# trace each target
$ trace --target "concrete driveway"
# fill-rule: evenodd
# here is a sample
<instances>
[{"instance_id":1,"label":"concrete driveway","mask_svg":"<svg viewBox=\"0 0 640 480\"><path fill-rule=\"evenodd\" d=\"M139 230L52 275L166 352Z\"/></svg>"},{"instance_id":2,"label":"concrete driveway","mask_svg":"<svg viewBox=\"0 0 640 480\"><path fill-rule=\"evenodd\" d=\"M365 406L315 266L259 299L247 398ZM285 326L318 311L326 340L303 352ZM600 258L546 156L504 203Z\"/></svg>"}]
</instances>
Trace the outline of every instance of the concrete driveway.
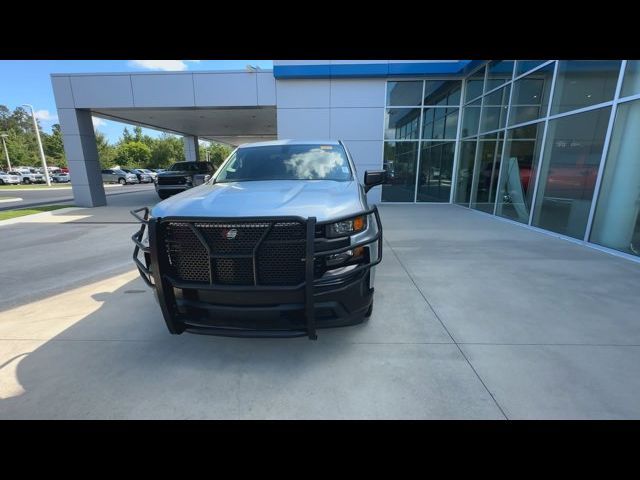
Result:
<instances>
[{"instance_id":1,"label":"concrete driveway","mask_svg":"<svg viewBox=\"0 0 640 480\"><path fill-rule=\"evenodd\" d=\"M141 192L109 198L110 206L58 214L57 223L27 223L0 227L0 233L13 257L29 258L25 263L12 263L0 272L0 414L0 418L361 418L391 419L640 418L640 295L640 265L450 205L382 205L381 210L386 235L385 258L378 271L374 314L368 323L354 327L320 331L317 343L303 339L235 339L191 335L169 336L152 294L132 270L130 236L136 227L126 212L130 207L155 203L155 195ZM68 264L44 268L38 259L45 249L61 253Z\"/></svg>"}]
</instances>

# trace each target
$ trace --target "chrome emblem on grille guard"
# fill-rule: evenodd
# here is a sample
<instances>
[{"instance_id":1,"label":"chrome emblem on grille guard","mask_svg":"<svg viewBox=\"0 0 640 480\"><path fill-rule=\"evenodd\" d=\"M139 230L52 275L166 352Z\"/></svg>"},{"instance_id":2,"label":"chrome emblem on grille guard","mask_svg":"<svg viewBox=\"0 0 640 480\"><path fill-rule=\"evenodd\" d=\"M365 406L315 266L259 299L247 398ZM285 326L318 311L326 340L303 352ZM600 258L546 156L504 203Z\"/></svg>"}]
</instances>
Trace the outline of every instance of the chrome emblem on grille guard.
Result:
<instances>
[{"instance_id":1,"label":"chrome emblem on grille guard","mask_svg":"<svg viewBox=\"0 0 640 480\"><path fill-rule=\"evenodd\" d=\"M225 231L224 234L226 238L227 239L232 240L236 238L238 231L237 233L237 229L233 228Z\"/></svg>"}]
</instances>

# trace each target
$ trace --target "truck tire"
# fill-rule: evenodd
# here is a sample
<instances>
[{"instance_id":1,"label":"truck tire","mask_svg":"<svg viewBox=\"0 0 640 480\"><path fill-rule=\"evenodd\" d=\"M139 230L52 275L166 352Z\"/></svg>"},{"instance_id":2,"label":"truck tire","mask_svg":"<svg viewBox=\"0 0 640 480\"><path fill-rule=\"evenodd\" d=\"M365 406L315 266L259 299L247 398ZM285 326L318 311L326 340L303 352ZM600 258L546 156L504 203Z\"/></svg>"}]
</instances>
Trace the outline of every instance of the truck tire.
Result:
<instances>
[{"instance_id":1,"label":"truck tire","mask_svg":"<svg viewBox=\"0 0 640 480\"><path fill-rule=\"evenodd\" d=\"M372 315L373 309L373 299L372 302L369 307L366 313L365 314L365 318L367 318L367 319Z\"/></svg>"},{"instance_id":2,"label":"truck tire","mask_svg":"<svg viewBox=\"0 0 640 480\"><path fill-rule=\"evenodd\" d=\"M170 194L169 194L165 192L159 191L158 194L159 198L163 200L169 198Z\"/></svg>"},{"instance_id":3,"label":"truck tire","mask_svg":"<svg viewBox=\"0 0 640 480\"><path fill-rule=\"evenodd\" d=\"M4 182L1 178L0 181L0 185L4 185Z\"/></svg>"},{"instance_id":4,"label":"truck tire","mask_svg":"<svg viewBox=\"0 0 640 480\"><path fill-rule=\"evenodd\" d=\"M25 178L24 180L24 184L30 184L31 182L32 181L28 178Z\"/></svg>"},{"instance_id":5,"label":"truck tire","mask_svg":"<svg viewBox=\"0 0 640 480\"><path fill-rule=\"evenodd\" d=\"M126 185L126 180L123 178L119 178L118 181L118 183L122 185Z\"/></svg>"}]
</instances>

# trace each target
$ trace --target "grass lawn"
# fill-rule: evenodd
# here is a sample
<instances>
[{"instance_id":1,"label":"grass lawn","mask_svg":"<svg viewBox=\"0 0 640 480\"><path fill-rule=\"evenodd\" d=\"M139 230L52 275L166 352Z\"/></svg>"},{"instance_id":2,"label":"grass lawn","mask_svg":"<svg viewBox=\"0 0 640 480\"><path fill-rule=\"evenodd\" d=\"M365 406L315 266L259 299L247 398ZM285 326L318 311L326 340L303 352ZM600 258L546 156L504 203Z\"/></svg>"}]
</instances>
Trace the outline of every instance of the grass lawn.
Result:
<instances>
[{"instance_id":1,"label":"grass lawn","mask_svg":"<svg viewBox=\"0 0 640 480\"><path fill-rule=\"evenodd\" d=\"M68 188L72 185L68 184L61 183L57 184L51 183L53 184L49 187L45 184L30 184L26 185L22 184L16 185L0 185L0 190L4 191L5 190L17 190L26 189L49 188L64 188L64 187Z\"/></svg>"},{"instance_id":2,"label":"grass lawn","mask_svg":"<svg viewBox=\"0 0 640 480\"><path fill-rule=\"evenodd\" d=\"M74 205L46 205L42 206L38 206L29 208L12 210L0 211L0 220L5 220L28 215L34 214L66 208L72 207Z\"/></svg>"}]
</instances>

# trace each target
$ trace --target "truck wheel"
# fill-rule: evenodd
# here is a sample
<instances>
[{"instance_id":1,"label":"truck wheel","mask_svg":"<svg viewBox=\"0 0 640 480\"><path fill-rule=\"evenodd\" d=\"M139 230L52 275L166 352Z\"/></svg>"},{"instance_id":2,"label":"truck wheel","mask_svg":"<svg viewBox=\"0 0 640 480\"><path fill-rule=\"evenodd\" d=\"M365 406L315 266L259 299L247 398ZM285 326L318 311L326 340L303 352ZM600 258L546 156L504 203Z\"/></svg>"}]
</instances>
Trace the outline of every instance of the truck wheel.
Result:
<instances>
[{"instance_id":1,"label":"truck wheel","mask_svg":"<svg viewBox=\"0 0 640 480\"><path fill-rule=\"evenodd\" d=\"M167 199L170 195L164 192L158 192L158 195L160 199Z\"/></svg>"},{"instance_id":2,"label":"truck wheel","mask_svg":"<svg viewBox=\"0 0 640 480\"><path fill-rule=\"evenodd\" d=\"M4 185L4 182L1 178L0 181L0 185Z\"/></svg>"},{"instance_id":3,"label":"truck wheel","mask_svg":"<svg viewBox=\"0 0 640 480\"><path fill-rule=\"evenodd\" d=\"M126 185L126 180L123 178L119 178L118 183L122 185Z\"/></svg>"},{"instance_id":4,"label":"truck wheel","mask_svg":"<svg viewBox=\"0 0 640 480\"><path fill-rule=\"evenodd\" d=\"M31 182L32 181L28 178L25 178L24 180L24 184L30 184Z\"/></svg>"}]
</instances>

